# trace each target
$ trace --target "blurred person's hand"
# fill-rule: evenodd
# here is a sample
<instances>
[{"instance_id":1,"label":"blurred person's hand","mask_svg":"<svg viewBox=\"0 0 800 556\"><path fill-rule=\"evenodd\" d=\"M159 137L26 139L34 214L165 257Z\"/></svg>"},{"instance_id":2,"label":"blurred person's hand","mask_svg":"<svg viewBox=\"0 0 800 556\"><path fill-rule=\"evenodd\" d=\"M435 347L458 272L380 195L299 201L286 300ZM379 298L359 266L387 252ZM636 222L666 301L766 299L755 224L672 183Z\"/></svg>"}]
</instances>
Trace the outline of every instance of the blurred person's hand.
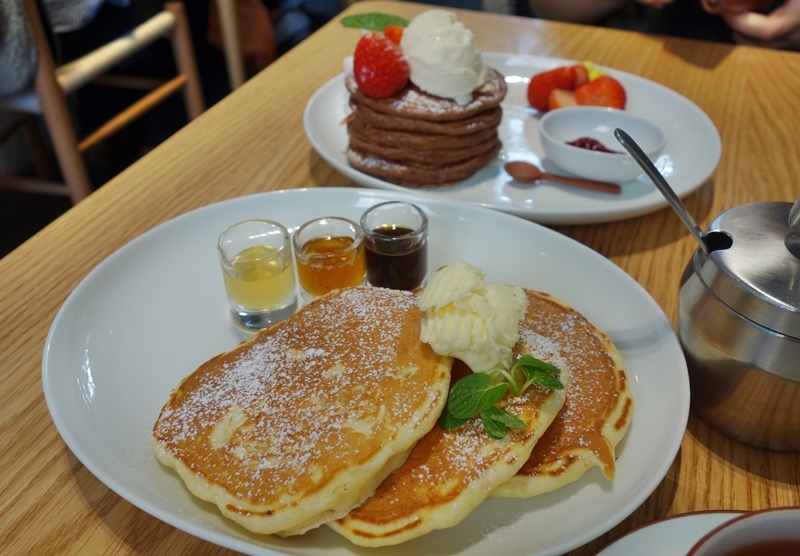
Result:
<instances>
[{"instance_id":1,"label":"blurred person's hand","mask_svg":"<svg viewBox=\"0 0 800 556\"><path fill-rule=\"evenodd\" d=\"M722 14L725 21L734 32L734 38L738 43L767 47L800 50L800 0L787 0L783 5L766 14L748 12L737 14Z\"/></svg>"},{"instance_id":2,"label":"blurred person's hand","mask_svg":"<svg viewBox=\"0 0 800 556\"><path fill-rule=\"evenodd\" d=\"M637 2L646 6L657 9L660 9L669 4L675 0L634 0Z\"/></svg>"}]
</instances>

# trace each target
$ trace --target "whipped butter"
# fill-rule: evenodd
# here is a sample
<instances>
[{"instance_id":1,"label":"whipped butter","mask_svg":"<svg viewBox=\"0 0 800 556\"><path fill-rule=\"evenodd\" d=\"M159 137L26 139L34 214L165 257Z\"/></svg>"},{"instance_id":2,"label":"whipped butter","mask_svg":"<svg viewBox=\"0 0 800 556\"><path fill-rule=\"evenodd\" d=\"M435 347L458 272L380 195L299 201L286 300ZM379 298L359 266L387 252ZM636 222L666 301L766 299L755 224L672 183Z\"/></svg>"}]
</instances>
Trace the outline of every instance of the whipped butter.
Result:
<instances>
[{"instance_id":1,"label":"whipped butter","mask_svg":"<svg viewBox=\"0 0 800 556\"><path fill-rule=\"evenodd\" d=\"M410 80L422 90L430 94L455 100L458 104L466 104L471 101L473 91L485 83L486 67L482 60L482 52L477 46L473 32L457 19L455 13L446 10L432 9L421 13L412 20L404 31L401 41L401 49L410 67Z\"/></svg>"},{"instance_id":2,"label":"whipped butter","mask_svg":"<svg viewBox=\"0 0 800 556\"><path fill-rule=\"evenodd\" d=\"M524 319L528 304L527 296L520 287L506 284L484 282L485 272L462 261L456 261L440 269L433 275L419 299L419 306L426 315L422 318L420 340L429 344L437 354L459 358L475 372L486 372L499 367L509 369L513 361L512 349L519 339L519 323Z\"/></svg>"}]
</instances>

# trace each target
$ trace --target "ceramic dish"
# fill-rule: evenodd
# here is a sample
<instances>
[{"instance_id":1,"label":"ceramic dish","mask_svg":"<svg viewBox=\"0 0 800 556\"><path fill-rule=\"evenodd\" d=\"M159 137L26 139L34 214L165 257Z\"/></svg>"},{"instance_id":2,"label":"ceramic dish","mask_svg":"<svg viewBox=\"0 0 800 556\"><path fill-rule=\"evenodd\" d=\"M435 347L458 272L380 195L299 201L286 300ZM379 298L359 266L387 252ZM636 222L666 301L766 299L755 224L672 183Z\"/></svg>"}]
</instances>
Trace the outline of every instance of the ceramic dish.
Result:
<instances>
[{"instance_id":1,"label":"ceramic dish","mask_svg":"<svg viewBox=\"0 0 800 556\"><path fill-rule=\"evenodd\" d=\"M723 512L700 512L684 514L673 516L648 524L625 535L599 552L596 556L669 556L684 555L705 535L720 525L740 516L742 512L727 511Z\"/></svg>"},{"instance_id":2,"label":"ceramic dish","mask_svg":"<svg viewBox=\"0 0 800 556\"><path fill-rule=\"evenodd\" d=\"M356 188L322 188L276 192L229 200L182 215L147 232L115 252L85 277L64 303L53 322L44 351L42 380L45 397L54 423L72 452L95 476L128 501L156 517L195 536L247 554L293 554L335 556L365 553L325 527L291 539L253 535L221 516L215 507L193 498L177 475L158 463L151 452L150 433L160 409L180 380L214 355L234 347L241 339L229 316L215 245L218 234L229 224L250 218L276 219L291 230L316 217L335 215L357 221L368 207L388 199L411 200L429 214L429 270L461 258L486 270L488 280L514 283L553 294L580 311L615 342L624 359L635 402L633 422L618 450L617 479L610 483L594 468L575 484L532 499L489 499L455 528L438 531L398 547L380 550L382 556L411 553L484 555L527 554L561 554L604 533L636 509L662 481L680 446L689 412L688 372L676 335L660 307L638 283L603 256L566 237L529 221L465 203L447 202L400 193Z\"/></svg>"},{"instance_id":3,"label":"ceramic dish","mask_svg":"<svg viewBox=\"0 0 800 556\"><path fill-rule=\"evenodd\" d=\"M484 53L485 62L505 75L509 90L503 105L504 115L499 131L504 147L499 157L468 180L453 186L418 190L417 194L429 199L462 200L513 214L545 224L582 224L611 221L638 216L668 206L663 197L645 175L624 184L621 195L611 195L552 184L523 185L514 181L501 167L507 160L523 160L542 165L548 171L558 173L558 168L545 159L538 133L539 114L528 105L526 94L528 79L535 73L576 62L562 59L498 53ZM687 195L704 183L716 168L721 152L721 142L716 127L702 110L683 96L657 83L628 73L608 69L608 73L623 82L628 96L627 111L648 118L665 131L667 139L663 152L655 162L680 197ZM375 178L350 167L345 156L348 140L346 127L341 124L349 112L349 96L344 85L344 75L340 74L327 82L309 99L304 115L305 131L314 149L329 163L346 177L363 186L398 191L410 190Z\"/></svg>"},{"instance_id":4,"label":"ceramic dish","mask_svg":"<svg viewBox=\"0 0 800 556\"><path fill-rule=\"evenodd\" d=\"M542 147L546 157L562 170L583 178L619 183L636 179L643 171L636 161L615 138L614 131L618 128L626 132L651 160L656 160L663 149L666 137L662 129L647 119L622 110L592 106L576 106L550 111L541 118L539 128ZM581 140L596 141L603 148L610 152L577 146L569 143Z\"/></svg>"}]
</instances>

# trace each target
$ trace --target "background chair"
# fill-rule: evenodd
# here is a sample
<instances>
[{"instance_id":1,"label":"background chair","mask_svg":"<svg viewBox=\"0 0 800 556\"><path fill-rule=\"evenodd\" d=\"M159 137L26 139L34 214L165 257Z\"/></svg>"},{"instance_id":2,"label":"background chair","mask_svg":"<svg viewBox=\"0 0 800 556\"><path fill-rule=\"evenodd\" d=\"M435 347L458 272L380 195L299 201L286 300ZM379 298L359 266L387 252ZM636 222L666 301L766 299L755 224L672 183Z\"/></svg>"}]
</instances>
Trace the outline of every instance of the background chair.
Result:
<instances>
[{"instance_id":1,"label":"background chair","mask_svg":"<svg viewBox=\"0 0 800 556\"><path fill-rule=\"evenodd\" d=\"M41 114L61 171L63 183L37 177L0 175L0 187L30 192L69 196L74 204L89 195L93 190L84 156L85 151L122 129L177 92L182 92L189 120L204 112L205 104L184 5L177 0L166 3L163 10L124 35L69 63L56 67L41 14L35 0L24 0L38 55L38 70L31 90L8 97L0 98L0 110L9 110L20 115L0 133L0 144L17 130L25 132L34 167L45 165L40 146L36 144L36 124L31 115ZM70 112L67 96L92 82L113 86L149 90L147 94L120 112L87 136L80 138ZM112 75L111 69L161 38L169 38L178 75L166 81L138 76Z\"/></svg>"}]
</instances>

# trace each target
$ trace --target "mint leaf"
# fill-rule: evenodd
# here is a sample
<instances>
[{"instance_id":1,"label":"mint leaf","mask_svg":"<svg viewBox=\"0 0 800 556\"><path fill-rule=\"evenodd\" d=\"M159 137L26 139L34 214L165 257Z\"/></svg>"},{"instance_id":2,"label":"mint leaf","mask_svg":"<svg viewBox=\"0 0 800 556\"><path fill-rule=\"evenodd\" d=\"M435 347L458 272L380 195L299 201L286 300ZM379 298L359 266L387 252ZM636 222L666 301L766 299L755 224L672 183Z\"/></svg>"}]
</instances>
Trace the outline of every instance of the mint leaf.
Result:
<instances>
[{"instance_id":1,"label":"mint leaf","mask_svg":"<svg viewBox=\"0 0 800 556\"><path fill-rule=\"evenodd\" d=\"M481 417L483 422L484 428L490 436L495 439L502 439L508 434L508 427L502 423L495 420L484 412L481 412Z\"/></svg>"},{"instance_id":2,"label":"mint leaf","mask_svg":"<svg viewBox=\"0 0 800 556\"><path fill-rule=\"evenodd\" d=\"M482 412L481 416L485 421L488 416L493 421L501 424L509 428L525 429L527 426L524 422L504 409L494 406Z\"/></svg>"},{"instance_id":3,"label":"mint leaf","mask_svg":"<svg viewBox=\"0 0 800 556\"><path fill-rule=\"evenodd\" d=\"M367 13L363 14L359 14L342 18L340 23L345 27L363 29L373 31L382 32L387 25L396 25L404 27L408 26L409 21L401 17L387 14L377 13Z\"/></svg>"},{"instance_id":4,"label":"mint leaf","mask_svg":"<svg viewBox=\"0 0 800 556\"><path fill-rule=\"evenodd\" d=\"M452 415L446 408L442 413L439 420L439 424L442 430L450 430L458 427L464 424L470 420L470 418L457 418Z\"/></svg>"},{"instance_id":5,"label":"mint leaf","mask_svg":"<svg viewBox=\"0 0 800 556\"><path fill-rule=\"evenodd\" d=\"M493 406L504 396L508 389L508 383L500 383L496 384L488 374L480 373L473 373L459 380L452 388L447 403L447 411L454 417L460 419L467 419Z\"/></svg>"},{"instance_id":6,"label":"mint leaf","mask_svg":"<svg viewBox=\"0 0 800 556\"><path fill-rule=\"evenodd\" d=\"M509 428L526 429L526 424L518 418L496 405L510 389L514 396L521 396L532 383L554 390L563 389L563 385L559 379L560 371L552 365L528 355L524 355L518 358L509 371L501 368L494 369L488 373L473 373L464 377L454 384L451 390L444 410L439 420L442 429L447 430L459 427L476 415L480 415L485 429L491 438L500 439L506 436ZM513 373L518 367L527 381L520 387L517 383ZM503 377L503 382L495 383L491 374L497 374Z\"/></svg>"},{"instance_id":7,"label":"mint leaf","mask_svg":"<svg viewBox=\"0 0 800 556\"><path fill-rule=\"evenodd\" d=\"M523 393L531 384L536 384L543 387L557 390L563 389L563 385L558 378L560 371L554 366L528 355L519 358L515 365L518 366L525 376L526 381L522 388Z\"/></svg>"}]
</instances>

